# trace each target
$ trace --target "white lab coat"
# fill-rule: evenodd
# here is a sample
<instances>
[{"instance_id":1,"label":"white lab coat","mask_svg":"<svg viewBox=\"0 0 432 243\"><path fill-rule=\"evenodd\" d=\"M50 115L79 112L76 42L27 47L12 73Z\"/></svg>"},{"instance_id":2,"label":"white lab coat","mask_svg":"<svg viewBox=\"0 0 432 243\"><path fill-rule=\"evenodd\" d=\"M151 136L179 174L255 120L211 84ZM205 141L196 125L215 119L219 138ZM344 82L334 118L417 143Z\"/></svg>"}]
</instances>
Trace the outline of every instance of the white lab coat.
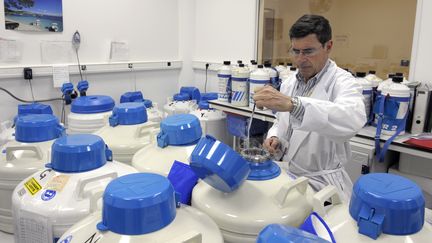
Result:
<instances>
[{"instance_id":1,"label":"white lab coat","mask_svg":"<svg viewBox=\"0 0 432 243\"><path fill-rule=\"evenodd\" d=\"M310 184L316 191L329 184L335 185L344 200L349 201L352 189L352 183L343 166L351 157L349 141L366 123L365 107L362 98L361 88L352 75L339 67L331 60L328 69L316 85L310 97L299 97L305 108L305 112L302 122L293 118L292 125L293 131L290 141L286 141L287 129L290 122L290 112L277 112L276 121L269 131L267 137L277 136L282 142L282 151L286 151L282 160L287 163L283 166L291 174L295 176L305 176L310 178ZM281 92L291 97L297 80L295 74L282 83Z\"/></svg>"}]
</instances>

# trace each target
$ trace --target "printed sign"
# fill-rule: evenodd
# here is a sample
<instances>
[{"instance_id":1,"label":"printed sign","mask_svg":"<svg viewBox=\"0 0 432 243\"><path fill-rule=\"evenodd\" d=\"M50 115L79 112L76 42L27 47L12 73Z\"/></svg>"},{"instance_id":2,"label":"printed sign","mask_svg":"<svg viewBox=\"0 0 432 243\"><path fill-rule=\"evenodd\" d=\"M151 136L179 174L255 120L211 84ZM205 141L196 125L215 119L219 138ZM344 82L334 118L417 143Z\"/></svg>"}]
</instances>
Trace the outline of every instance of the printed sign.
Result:
<instances>
[{"instance_id":1,"label":"printed sign","mask_svg":"<svg viewBox=\"0 0 432 243\"><path fill-rule=\"evenodd\" d=\"M64 187L68 181L69 180L69 176L67 175L59 175L54 177L47 183L47 185L43 188L47 189L52 190L59 192L61 192Z\"/></svg>"},{"instance_id":2,"label":"printed sign","mask_svg":"<svg viewBox=\"0 0 432 243\"><path fill-rule=\"evenodd\" d=\"M47 190L41 195L41 199L44 201L48 201L55 197L56 193L56 191L52 190Z\"/></svg>"},{"instance_id":3,"label":"printed sign","mask_svg":"<svg viewBox=\"0 0 432 243\"><path fill-rule=\"evenodd\" d=\"M29 191L31 195L34 195L43 188L41 186L33 177L31 179L24 183L25 188Z\"/></svg>"}]
</instances>

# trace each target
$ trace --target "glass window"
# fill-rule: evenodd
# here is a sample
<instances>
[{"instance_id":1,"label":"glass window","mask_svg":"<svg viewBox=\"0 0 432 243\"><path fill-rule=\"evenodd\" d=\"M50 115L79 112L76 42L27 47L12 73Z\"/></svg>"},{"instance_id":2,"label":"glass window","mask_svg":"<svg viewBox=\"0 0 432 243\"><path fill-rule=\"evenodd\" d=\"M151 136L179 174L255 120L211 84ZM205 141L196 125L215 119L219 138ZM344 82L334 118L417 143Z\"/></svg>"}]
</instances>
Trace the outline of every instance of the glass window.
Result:
<instances>
[{"instance_id":1,"label":"glass window","mask_svg":"<svg viewBox=\"0 0 432 243\"><path fill-rule=\"evenodd\" d=\"M290 47L289 30L293 23L304 14L315 14L322 15L328 19L332 27L333 50L330 57L341 67L346 68L353 72L375 70L378 76L385 78L388 73L402 72L408 78L409 66L414 30L416 8L417 0L290 0L260 0L260 9L259 37L258 48L258 60L261 62L270 60L275 66L280 62L291 62L289 51Z\"/></svg>"}]
</instances>

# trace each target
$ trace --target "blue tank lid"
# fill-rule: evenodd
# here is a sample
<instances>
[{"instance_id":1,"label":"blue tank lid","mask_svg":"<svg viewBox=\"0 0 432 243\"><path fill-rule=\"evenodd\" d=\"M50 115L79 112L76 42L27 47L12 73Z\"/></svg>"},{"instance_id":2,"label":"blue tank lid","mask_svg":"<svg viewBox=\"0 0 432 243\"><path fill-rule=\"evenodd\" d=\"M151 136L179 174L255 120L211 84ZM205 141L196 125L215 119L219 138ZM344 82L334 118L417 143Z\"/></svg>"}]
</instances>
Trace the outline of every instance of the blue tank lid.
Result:
<instances>
[{"instance_id":1,"label":"blue tank lid","mask_svg":"<svg viewBox=\"0 0 432 243\"><path fill-rule=\"evenodd\" d=\"M201 97L201 100L205 101L212 100L217 100L218 98L218 93L214 92L211 92L207 93L203 93Z\"/></svg>"},{"instance_id":2,"label":"blue tank lid","mask_svg":"<svg viewBox=\"0 0 432 243\"><path fill-rule=\"evenodd\" d=\"M89 96L82 96L76 99L72 102L71 112L82 114L90 114L94 113L107 112L112 110L115 104L114 100L111 97L102 95L93 95Z\"/></svg>"},{"instance_id":3,"label":"blue tank lid","mask_svg":"<svg viewBox=\"0 0 432 243\"><path fill-rule=\"evenodd\" d=\"M194 100L199 101L201 99L201 95L199 89L195 87L181 87L180 92L180 94L188 94L191 100Z\"/></svg>"},{"instance_id":4,"label":"blue tank lid","mask_svg":"<svg viewBox=\"0 0 432 243\"><path fill-rule=\"evenodd\" d=\"M169 116L161 121L160 126L160 132L157 136L157 142L158 146L163 148L169 145L187 145L194 144L200 139L202 135L202 131L199 120L196 116L189 114L179 114L175 115Z\"/></svg>"},{"instance_id":5,"label":"blue tank lid","mask_svg":"<svg viewBox=\"0 0 432 243\"><path fill-rule=\"evenodd\" d=\"M190 165L198 177L205 181L206 183L220 191L227 192L231 192L237 189L246 179L250 171L249 163L231 148L227 145L217 140L211 136L207 135L200 140L192 152L190 158Z\"/></svg>"},{"instance_id":6,"label":"blue tank lid","mask_svg":"<svg viewBox=\"0 0 432 243\"><path fill-rule=\"evenodd\" d=\"M139 124L147 122L147 112L145 107L143 103L141 102L130 102L126 103L122 103L114 107L112 114L109 118L109 122L110 126L114 127L118 125L132 125Z\"/></svg>"},{"instance_id":7,"label":"blue tank lid","mask_svg":"<svg viewBox=\"0 0 432 243\"><path fill-rule=\"evenodd\" d=\"M209 105L208 101L199 101L198 105L199 109L207 110L211 109Z\"/></svg>"},{"instance_id":8,"label":"blue tank lid","mask_svg":"<svg viewBox=\"0 0 432 243\"><path fill-rule=\"evenodd\" d=\"M47 168L51 168L56 171L67 173L76 173L90 171L101 167L106 164L106 161L112 161L112 151L109 150L102 138L96 135L88 134L77 134L73 135L64 136L54 141L51 153L51 163L46 165Z\"/></svg>"},{"instance_id":9,"label":"blue tank lid","mask_svg":"<svg viewBox=\"0 0 432 243\"><path fill-rule=\"evenodd\" d=\"M276 224L272 224L265 227L259 234L257 239L257 243L300 243L298 242L305 243L329 243L329 242L315 235L299 229L295 228L291 226Z\"/></svg>"},{"instance_id":10,"label":"blue tank lid","mask_svg":"<svg viewBox=\"0 0 432 243\"><path fill-rule=\"evenodd\" d=\"M174 219L176 215L176 207L175 192L171 184L168 179L160 175L149 173L136 173L120 177L110 182L106 188L103 197L103 201L102 222L97 224L97 229L103 231L111 231L118 234L125 235L140 235L150 233L162 229L171 223Z\"/></svg>"},{"instance_id":11,"label":"blue tank lid","mask_svg":"<svg viewBox=\"0 0 432 243\"><path fill-rule=\"evenodd\" d=\"M373 173L364 175L357 180L354 186L349 208L350 215L356 220L359 228L359 233L363 234L375 239L382 233L394 235L407 235L416 233L422 228L424 221L425 202L420 187L416 184L408 179L397 175L384 173Z\"/></svg>"},{"instance_id":12,"label":"blue tank lid","mask_svg":"<svg viewBox=\"0 0 432 243\"><path fill-rule=\"evenodd\" d=\"M263 149L257 148L248 148L250 149L245 149L241 151L241 155L249 164L251 170L247 178L249 180L256 180L254 181L263 180L267 180L272 179L280 175L281 171L280 167L276 163L271 160L271 156L269 152Z\"/></svg>"},{"instance_id":13,"label":"blue tank lid","mask_svg":"<svg viewBox=\"0 0 432 243\"><path fill-rule=\"evenodd\" d=\"M29 104L22 104L18 105L18 116L22 115L33 114L51 114L52 116L53 112L51 107L52 106L39 103L33 103Z\"/></svg>"},{"instance_id":14,"label":"blue tank lid","mask_svg":"<svg viewBox=\"0 0 432 243\"><path fill-rule=\"evenodd\" d=\"M152 101L148 99L144 99L143 102L143 103L146 108L150 108L153 107Z\"/></svg>"},{"instance_id":15,"label":"blue tank lid","mask_svg":"<svg viewBox=\"0 0 432 243\"><path fill-rule=\"evenodd\" d=\"M46 114L30 114L23 116L18 116L16 120L15 135L16 141L23 142L41 142L56 139L64 134L64 129L59 123L58 119L54 115Z\"/></svg>"},{"instance_id":16,"label":"blue tank lid","mask_svg":"<svg viewBox=\"0 0 432 243\"><path fill-rule=\"evenodd\" d=\"M184 93L178 93L173 95L173 100L176 101L186 101L191 100L190 96L188 95L190 94Z\"/></svg>"},{"instance_id":17,"label":"blue tank lid","mask_svg":"<svg viewBox=\"0 0 432 243\"><path fill-rule=\"evenodd\" d=\"M143 97L143 95L141 91L136 91L132 92L127 92L122 95L121 95L120 99L120 103L133 102L140 102L144 100Z\"/></svg>"}]
</instances>

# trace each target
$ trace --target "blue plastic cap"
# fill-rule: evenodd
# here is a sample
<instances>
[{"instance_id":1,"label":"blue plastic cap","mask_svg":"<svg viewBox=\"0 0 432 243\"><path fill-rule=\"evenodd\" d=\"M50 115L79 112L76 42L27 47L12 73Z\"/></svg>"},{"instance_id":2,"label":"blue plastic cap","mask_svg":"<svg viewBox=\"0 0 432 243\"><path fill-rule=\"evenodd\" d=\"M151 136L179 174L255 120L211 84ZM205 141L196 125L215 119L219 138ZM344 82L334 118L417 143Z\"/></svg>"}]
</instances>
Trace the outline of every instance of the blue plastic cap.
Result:
<instances>
[{"instance_id":1,"label":"blue plastic cap","mask_svg":"<svg viewBox=\"0 0 432 243\"><path fill-rule=\"evenodd\" d=\"M363 234L375 239L382 233L394 235L407 235L416 233L422 228L424 221L425 202L420 187L409 179L396 175L384 173L373 173L362 176L358 179L354 186L349 208L350 215L357 221L359 228L359 233Z\"/></svg>"},{"instance_id":2,"label":"blue plastic cap","mask_svg":"<svg viewBox=\"0 0 432 243\"><path fill-rule=\"evenodd\" d=\"M107 112L112 110L115 104L114 100L111 97L102 95L92 95L90 96L82 96L74 100L72 103L71 111L75 113L84 114L90 114L94 113Z\"/></svg>"},{"instance_id":3,"label":"blue plastic cap","mask_svg":"<svg viewBox=\"0 0 432 243\"><path fill-rule=\"evenodd\" d=\"M16 122L15 133L15 137L16 141L23 142L41 142L56 139L64 134L64 128L60 125L58 120L55 116L48 114L30 114L23 116L18 116Z\"/></svg>"},{"instance_id":4,"label":"blue plastic cap","mask_svg":"<svg viewBox=\"0 0 432 243\"><path fill-rule=\"evenodd\" d=\"M39 103L33 103L29 104L22 104L18 105L18 116L22 115L33 114L51 114L52 116L53 112L51 107L52 106Z\"/></svg>"},{"instance_id":5,"label":"blue plastic cap","mask_svg":"<svg viewBox=\"0 0 432 243\"><path fill-rule=\"evenodd\" d=\"M207 93L203 93L201 97L201 100L205 101L212 100L217 100L218 98L218 93L214 92L211 92Z\"/></svg>"},{"instance_id":6,"label":"blue plastic cap","mask_svg":"<svg viewBox=\"0 0 432 243\"><path fill-rule=\"evenodd\" d=\"M251 180L256 180L254 181L263 180L269 180L274 178L280 175L281 171L280 167L274 162L270 160L266 161L257 163L249 162L249 164L251 171L246 179Z\"/></svg>"},{"instance_id":7,"label":"blue plastic cap","mask_svg":"<svg viewBox=\"0 0 432 243\"><path fill-rule=\"evenodd\" d=\"M190 99L198 101L201 99L201 95L199 89L195 87L181 87L180 92L180 94L188 94L190 98Z\"/></svg>"},{"instance_id":8,"label":"blue plastic cap","mask_svg":"<svg viewBox=\"0 0 432 243\"><path fill-rule=\"evenodd\" d=\"M74 88L72 83L68 82L69 83L63 83L61 89L61 90L64 95L71 94L73 92Z\"/></svg>"},{"instance_id":9,"label":"blue plastic cap","mask_svg":"<svg viewBox=\"0 0 432 243\"><path fill-rule=\"evenodd\" d=\"M312 212L306 219L303 224L298 228L324 239L329 239L332 241L331 242L335 243L336 241L333 234L331 230L324 220L324 219L319 216L316 212ZM317 231L319 232L321 233L317 233Z\"/></svg>"},{"instance_id":10,"label":"blue plastic cap","mask_svg":"<svg viewBox=\"0 0 432 243\"><path fill-rule=\"evenodd\" d=\"M88 90L89 86L89 84L87 80L82 80L78 83L77 88L79 92L84 92Z\"/></svg>"},{"instance_id":11,"label":"blue plastic cap","mask_svg":"<svg viewBox=\"0 0 432 243\"><path fill-rule=\"evenodd\" d=\"M114 127L118 125L132 125L139 124L147 122L147 112L145 107L143 103L135 102L130 102L128 103L122 103L116 106L113 110L112 114L109 118L109 122L110 126Z\"/></svg>"},{"instance_id":12,"label":"blue plastic cap","mask_svg":"<svg viewBox=\"0 0 432 243\"><path fill-rule=\"evenodd\" d=\"M143 99L143 95L141 91L137 91L133 92L127 92L122 95L121 95L120 99L120 103L133 102L141 102L145 99Z\"/></svg>"},{"instance_id":13,"label":"blue plastic cap","mask_svg":"<svg viewBox=\"0 0 432 243\"><path fill-rule=\"evenodd\" d=\"M198 103L199 109L207 110L211 109L209 105L208 101L201 101Z\"/></svg>"},{"instance_id":14,"label":"blue plastic cap","mask_svg":"<svg viewBox=\"0 0 432 243\"><path fill-rule=\"evenodd\" d=\"M148 99L144 99L143 102L143 103L146 108L150 108L153 107L152 101Z\"/></svg>"},{"instance_id":15,"label":"blue plastic cap","mask_svg":"<svg viewBox=\"0 0 432 243\"><path fill-rule=\"evenodd\" d=\"M277 224L272 224L265 227L259 234L256 242L259 243L300 243L298 242L305 243L329 243L329 242L315 235L290 226L283 225Z\"/></svg>"},{"instance_id":16,"label":"blue plastic cap","mask_svg":"<svg viewBox=\"0 0 432 243\"><path fill-rule=\"evenodd\" d=\"M108 160L112 160L112 153L105 144L102 138L96 135L88 134L78 134L74 135L64 136L54 141L51 153L51 163L46 165L47 168L51 168L56 171L68 173L76 173L88 171L102 167L106 162Z\"/></svg>"},{"instance_id":17,"label":"blue plastic cap","mask_svg":"<svg viewBox=\"0 0 432 243\"><path fill-rule=\"evenodd\" d=\"M149 173L136 173L120 177L110 182L106 188L103 198L102 222L97 225L97 229L103 231L111 231L118 234L125 235L140 235L150 233L162 229L171 223L174 219L176 215L176 208L175 193L173 188L168 179L160 175Z\"/></svg>"},{"instance_id":18,"label":"blue plastic cap","mask_svg":"<svg viewBox=\"0 0 432 243\"><path fill-rule=\"evenodd\" d=\"M200 140L192 152L190 158L190 165L199 178L203 179L206 183L220 191L227 192L231 192L237 189L246 179L250 171L249 163L231 148L227 145L215 139L214 137L208 135L200 139Z\"/></svg>"},{"instance_id":19,"label":"blue plastic cap","mask_svg":"<svg viewBox=\"0 0 432 243\"><path fill-rule=\"evenodd\" d=\"M191 100L190 96L188 95L190 94L184 93L178 93L173 95L173 100L176 101L186 101Z\"/></svg>"},{"instance_id":20,"label":"blue plastic cap","mask_svg":"<svg viewBox=\"0 0 432 243\"><path fill-rule=\"evenodd\" d=\"M163 148L169 145L189 145L194 144L200 139L202 135L202 131L199 120L196 116L189 114L179 114L170 116L162 120L160 124L160 128L161 132L157 136L157 142L158 146Z\"/></svg>"}]
</instances>

